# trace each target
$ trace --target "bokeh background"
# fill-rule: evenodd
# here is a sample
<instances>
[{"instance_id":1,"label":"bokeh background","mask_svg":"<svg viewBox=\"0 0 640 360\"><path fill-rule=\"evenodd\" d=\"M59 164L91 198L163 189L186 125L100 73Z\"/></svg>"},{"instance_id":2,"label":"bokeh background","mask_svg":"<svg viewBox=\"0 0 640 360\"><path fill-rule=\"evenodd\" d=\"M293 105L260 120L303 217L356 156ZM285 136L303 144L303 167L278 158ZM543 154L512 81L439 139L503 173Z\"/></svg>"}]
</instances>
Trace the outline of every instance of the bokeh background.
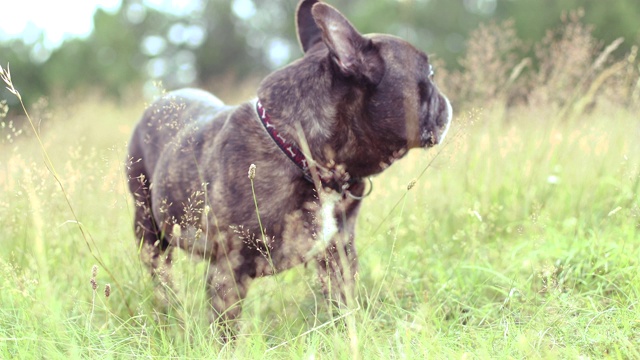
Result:
<instances>
[{"instance_id":1,"label":"bokeh background","mask_svg":"<svg viewBox=\"0 0 640 360\"><path fill-rule=\"evenodd\" d=\"M39 97L92 91L116 100L126 97L142 95L149 99L160 88L169 89L186 86L204 87L224 96L232 86L246 82L253 83L270 71L286 64L301 55L295 36L293 16L297 2L293 0L258 1L254 0L112 0L78 1L68 0L49 5L40 1L21 1L3 5L3 19L0 23L0 64L10 64L17 88L29 104L36 102ZM580 8L584 10L582 22L592 27L593 37L607 44L621 36L626 40L615 50L618 57L626 53L640 38L640 2L633 0L599 1L595 0L356 0L332 0L332 4L345 13L361 32L384 32L401 36L444 62L449 70L464 67L460 60L466 50L470 33L482 23L499 23L511 19L516 37L522 41L517 50L519 58L532 54L536 44L561 23L563 14ZM18 100L2 91L0 96L14 106Z\"/></svg>"}]
</instances>

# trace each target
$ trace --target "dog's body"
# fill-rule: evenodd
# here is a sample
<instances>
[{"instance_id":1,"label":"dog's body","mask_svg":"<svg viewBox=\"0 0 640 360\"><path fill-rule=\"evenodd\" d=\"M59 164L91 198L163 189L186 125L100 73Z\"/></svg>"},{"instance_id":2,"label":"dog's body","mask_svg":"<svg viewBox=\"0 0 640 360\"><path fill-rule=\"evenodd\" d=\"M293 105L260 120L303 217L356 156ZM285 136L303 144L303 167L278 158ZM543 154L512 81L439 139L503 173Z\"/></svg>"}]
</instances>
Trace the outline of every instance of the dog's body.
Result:
<instances>
[{"instance_id":1,"label":"dog's body","mask_svg":"<svg viewBox=\"0 0 640 360\"><path fill-rule=\"evenodd\" d=\"M348 301L357 267L354 233L356 217L365 188L363 178L379 173L410 148L432 146L442 141L451 120L451 104L433 85L428 57L403 40L387 35L360 35L338 11L315 0L303 0L298 7L297 23L299 40L305 53L303 58L273 73L262 82L258 90L259 104L252 102L229 108L212 95L200 90L186 89L170 93L151 105L136 128L130 144L129 186L136 202L135 231L154 274L170 263L170 250L176 246L209 260L208 288L216 318L231 319L240 313L238 302L244 298L250 279L274 273L316 259L327 294L342 302ZM250 164L256 165L255 178L247 179Z\"/></svg>"}]
</instances>

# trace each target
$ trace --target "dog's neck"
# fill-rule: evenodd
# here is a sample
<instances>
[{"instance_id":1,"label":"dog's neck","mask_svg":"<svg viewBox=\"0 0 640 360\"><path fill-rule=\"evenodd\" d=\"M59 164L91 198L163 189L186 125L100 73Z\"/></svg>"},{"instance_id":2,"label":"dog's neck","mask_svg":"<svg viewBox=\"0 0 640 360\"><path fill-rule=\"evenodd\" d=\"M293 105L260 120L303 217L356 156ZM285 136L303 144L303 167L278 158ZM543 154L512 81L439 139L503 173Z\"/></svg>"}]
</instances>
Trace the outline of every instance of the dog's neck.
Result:
<instances>
[{"instance_id":1,"label":"dog's neck","mask_svg":"<svg viewBox=\"0 0 640 360\"><path fill-rule=\"evenodd\" d=\"M302 172L304 176L308 181L313 182L312 175L310 169L310 163L299 146L281 134L273 123L269 114L262 104L262 103L258 98L255 105L256 112L258 117L266 131L282 151Z\"/></svg>"},{"instance_id":2,"label":"dog's neck","mask_svg":"<svg viewBox=\"0 0 640 360\"><path fill-rule=\"evenodd\" d=\"M376 122L368 118L363 105L367 95L366 90L349 84L345 79L338 78L332 74L332 66L325 48L305 54L305 57L274 73L264 79L258 90L258 97L269 113L272 122L283 136L299 144L306 142L314 160L322 166L328 168L339 166L353 178L363 178L380 172L392 162L406 153L406 143L386 140L384 133L372 126ZM371 144L361 144L361 138L369 139ZM299 135L299 129L303 134L303 140ZM313 78L307 75L314 74Z\"/></svg>"},{"instance_id":3,"label":"dog's neck","mask_svg":"<svg viewBox=\"0 0 640 360\"><path fill-rule=\"evenodd\" d=\"M269 114L259 99L255 103L257 116L263 125L266 131L281 150L300 170L302 175L309 183L333 190L344 195L348 195L355 199L361 199L362 195L354 195L351 188L354 184L361 183L363 179L350 177L349 174L337 168L328 168L309 160L298 146L294 143L280 134L277 128L272 122ZM315 183L319 180L319 184Z\"/></svg>"}]
</instances>

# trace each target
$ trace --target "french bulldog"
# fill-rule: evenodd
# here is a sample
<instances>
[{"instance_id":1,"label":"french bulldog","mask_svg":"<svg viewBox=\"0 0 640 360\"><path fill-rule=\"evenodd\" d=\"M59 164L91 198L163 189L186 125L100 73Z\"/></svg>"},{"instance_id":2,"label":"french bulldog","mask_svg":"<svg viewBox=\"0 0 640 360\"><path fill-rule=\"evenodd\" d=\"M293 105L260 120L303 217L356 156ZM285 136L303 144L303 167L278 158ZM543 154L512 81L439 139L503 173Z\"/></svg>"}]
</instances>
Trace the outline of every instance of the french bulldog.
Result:
<instances>
[{"instance_id":1,"label":"french bulldog","mask_svg":"<svg viewBox=\"0 0 640 360\"><path fill-rule=\"evenodd\" d=\"M335 8L316 0L303 0L298 4L296 20L298 40L305 56L267 76L257 88L257 99L235 106L227 106L209 92L193 89L183 89L168 93L148 107L135 129L129 144L128 183L135 202L134 227L142 258L154 276L168 283L172 249L179 247L208 261L207 286L214 321L225 323L241 314L241 303L253 279L277 273L296 265L316 262L324 293L340 307L352 303L358 268L354 234L358 211L369 187L366 179L381 172L412 148L426 148L442 143L452 120L451 104L434 83L432 66L427 55L402 39L390 35L374 34L363 35Z\"/></svg>"}]
</instances>

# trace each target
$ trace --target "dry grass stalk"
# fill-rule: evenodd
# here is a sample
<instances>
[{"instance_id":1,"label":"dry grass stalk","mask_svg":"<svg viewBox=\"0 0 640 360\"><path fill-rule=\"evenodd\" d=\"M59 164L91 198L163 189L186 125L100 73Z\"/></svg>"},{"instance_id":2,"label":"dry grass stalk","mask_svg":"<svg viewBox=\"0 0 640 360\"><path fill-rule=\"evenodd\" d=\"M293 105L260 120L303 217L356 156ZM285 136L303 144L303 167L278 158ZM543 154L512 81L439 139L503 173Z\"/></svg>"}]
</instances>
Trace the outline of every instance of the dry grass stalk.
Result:
<instances>
[{"instance_id":1,"label":"dry grass stalk","mask_svg":"<svg viewBox=\"0 0 640 360\"><path fill-rule=\"evenodd\" d=\"M527 56L527 48L517 36L513 22L483 25L469 35L466 53L460 61L461 70L450 72L443 86L460 109L491 108L511 111L520 106L539 112L543 115L556 115L568 121L576 119L588 111L599 106L632 110L640 108L640 67L637 61L638 48L634 46L624 60L616 60L614 54L625 40L618 38L605 47L592 34L592 26L583 23L584 11L579 9L562 15L562 23L557 29L549 30L544 38L533 46L533 56Z\"/></svg>"}]
</instances>

